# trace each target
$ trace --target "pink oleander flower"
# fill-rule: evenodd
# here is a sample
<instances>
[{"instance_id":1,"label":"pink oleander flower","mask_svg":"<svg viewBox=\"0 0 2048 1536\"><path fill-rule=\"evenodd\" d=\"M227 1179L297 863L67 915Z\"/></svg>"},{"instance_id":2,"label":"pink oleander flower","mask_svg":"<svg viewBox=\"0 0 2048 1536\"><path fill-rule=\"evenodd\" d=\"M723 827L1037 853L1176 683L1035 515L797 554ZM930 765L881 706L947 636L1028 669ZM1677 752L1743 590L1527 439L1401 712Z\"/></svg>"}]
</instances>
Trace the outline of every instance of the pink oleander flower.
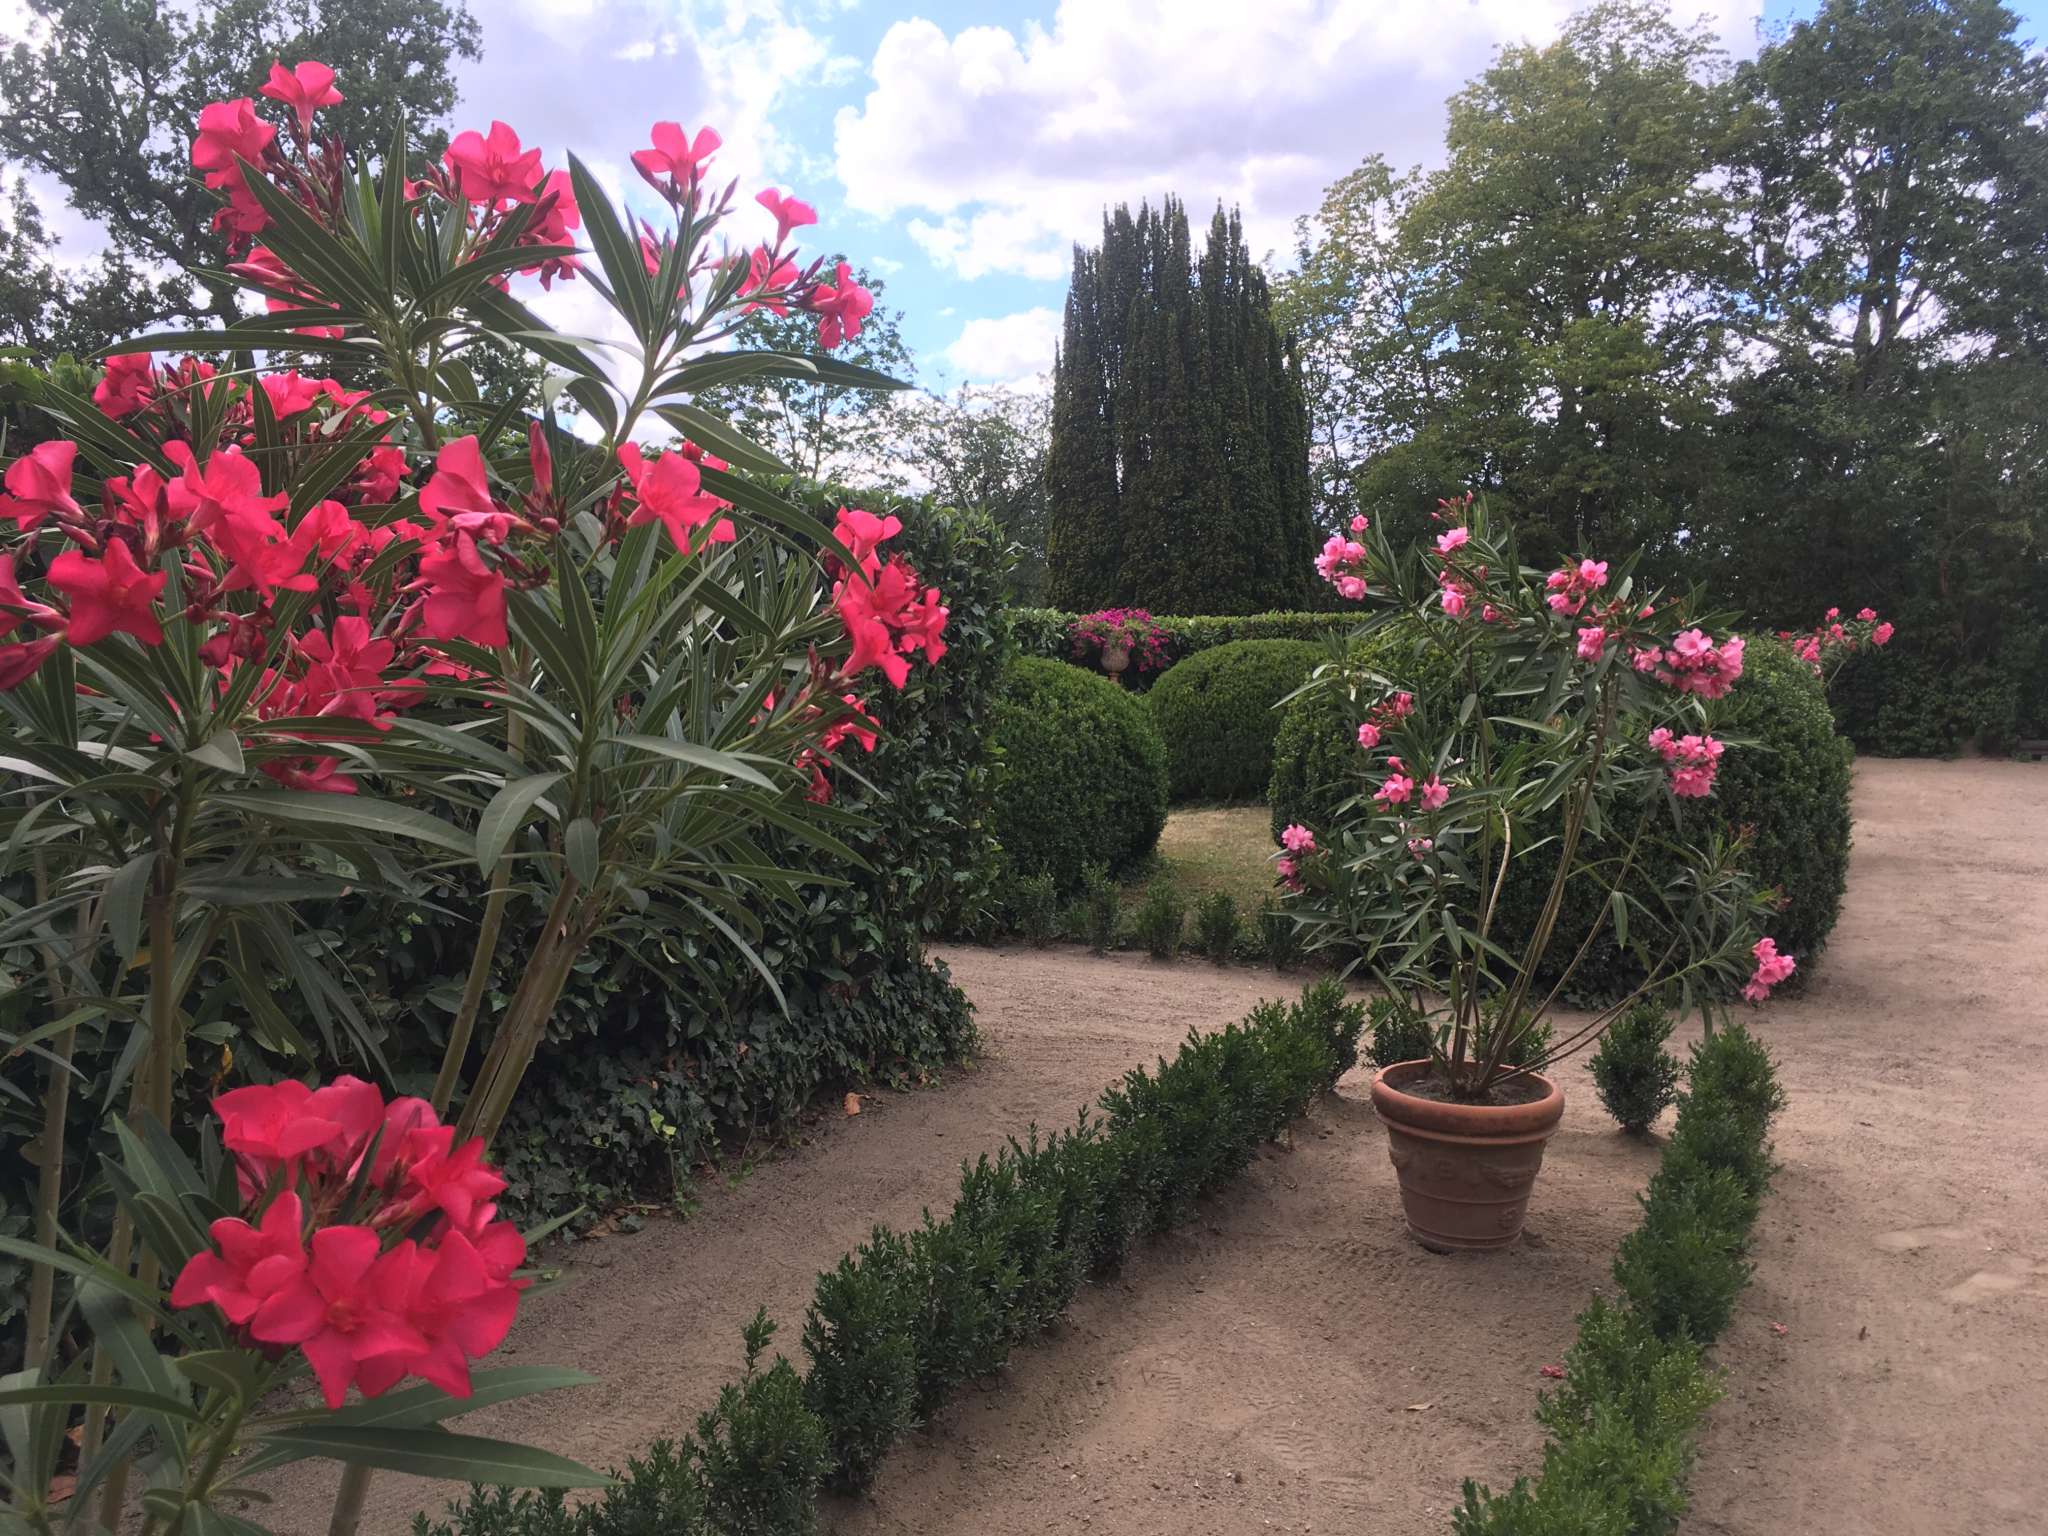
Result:
<instances>
[{"instance_id":1,"label":"pink oleander flower","mask_svg":"<svg viewBox=\"0 0 2048 1536\"><path fill-rule=\"evenodd\" d=\"M1596 626L1578 628L1576 652L1578 659L1585 661L1598 661L1603 653L1608 637L1604 627Z\"/></svg>"},{"instance_id":2,"label":"pink oleander flower","mask_svg":"<svg viewBox=\"0 0 2048 1536\"><path fill-rule=\"evenodd\" d=\"M1421 807L1425 812L1433 812L1442 809L1449 797L1449 790L1437 776L1433 775L1420 785L1419 795Z\"/></svg>"},{"instance_id":3,"label":"pink oleander flower","mask_svg":"<svg viewBox=\"0 0 2048 1536\"><path fill-rule=\"evenodd\" d=\"M1677 738L1668 728L1658 727L1649 733L1648 744L1668 766L1668 782L1673 795L1682 798L1704 798L1712 792L1718 770L1718 763L1725 745L1710 735L1688 735Z\"/></svg>"},{"instance_id":4,"label":"pink oleander flower","mask_svg":"<svg viewBox=\"0 0 2048 1536\"><path fill-rule=\"evenodd\" d=\"M1866 606L1857 613L1856 618L1862 622L1874 621L1878 616L1874 609ZM1838 610L1831 611L1830 617Z\"/></svg>"},{"instance_id":5,"label":"pink oleander flower","mask_svg":"<svg viewBox=\"0 0 2048 1536\"><path fill-rule=\"evenodd\" d=\"M873 308L873 297L869 290L853 280L848 262L839 262L836 267L836 283L818 285L809 295L808 306L818 317L820 345L829 351L859 336L863 323Z\"/></svg>"},{"instance_id":6,"label":"pink oleander flower","mask_svg":"<svg viewBox=\"0 0 2048 1536\"><path fill-rule=\"evenodd\" d=\"M1382 739L1381 728L1371 720L1361 723L1358 729L1358 743L1361 748L1371 750L1378 747Z\"/></svg>"},{"instance_id":7,"label":"pink oleander flower","mask_svg":"<svg viewBox=\"0 0 2048 1536\"><path fill-rule=\"evenodd\" d=\"M1560 567L1546 576L1547 605L1561 617L1572 617L1582 612L1594 592L1605 587L1609 567L1606 562L1583 559L1573 566Z\"/></svg>"},{"instance_id":8,"label":"pink oleander flower","mask_svg":"<svg viewBox=\"0 0 2048 1536\"><path fill-rule=\"evenodd\" d=\"M1424 858L1433 850L1434 844L1433 839L1425 836L1408 839L1407 848L1412 857L1419 861Z\"/></svg>"},{"instance_id":9,"label":"pink oleander flower","mask_svg":"<svg viewBox=\"0 0 2048 1536\"><path fill-rule=\"evenodd\" d=\"M1436 545L1440 554L1447 556L1465 545L1470 539L1469 529L1461 526L1452 528L1436 537Z\"/></svg>"},{"instance_id":10,"label":"pink oleander flower","mask_svg":"<svg viewBox=\"0 0 2048 1536\"><path fill-rule=\"evenodd\" d=\"M1442 611L1448 616L1455 619L1465 617L1469 607L1469 591L1462 583L1450 580L1442 582L1439 600Z\"/></svg>"},{"instance_id":11,"label":"pink oleander flower","mask_svg":"<svg viewBox=\"0 0 2048 1536\"><path fill-rule=\"evenodd\" d=\"M702 169L722 143L719 133L708 126L701 128L693 139L677 122L656 122L650 133L652 148L635 151L631 158L642 177L659 190L664 190L660 178L666 175L674 187L683 186L702 174Z\"/></svg>"},{"instance_id":12,"label":"pink oleander flower","mask_svg":"<svg viewBox=\"0 0 2048 1536\"><path fill-rule=\"evenodd\" d=\"M1773 939L1764 936L1752 948L1752 954L1757 963L1753 975L1743 988L1741 994L1745 1000L1759 1003L1767 999L1773 989L1791 976L1796 969L1796 961L1792 956L1780 954Z\"/></svg>"},{"instance_id":13,"label":"pink oleander flower","mask_svg":"<svg viewBox=\"0 0 2048 1536\"><path fill-rule=\"evenodd\" d=\"M1281 842L1290 853L1298 854L1316 851L1317 846L1314 833L1303 825L1291 824L1282 831Z\"/></svg>"},{"instance_id":14,"label":"pink oleander flower","mask_svg":"<svg viewBox=\"0 0 2048 1536\"><path fill-rule=\"evenodd\" d=\"M1871 635L1871 640L1874 645L1881 646L1887 644L1895 632L1894 626L1888 621L1877 625Z\"/></svg>"},{"instance_id":15,"label":"pink oleander flower","mask_svg":"<svg viewBox=\"0 0 2048 1536\"><path fill-rule=\"evenodd\" d=\"M238 160L261 166L276 137L276 128L256 115L251 98L212 102L202 109L191 153L192 165L203 173L206 186L215 190L243 187L242 173Z\"/></svg>"},{"instance_id":16,"label":"pink oleander flower","mask_svg":"<svg viewBox=\"0 0 2048 1536\"><path fill-rule=\"evenodd\" d=\"M1374 798L1383 808L1407 803L1415 791L1415 781L1398 770L1398 760L1392 760L1396 771L1391 773L1375 793Z\"/></svg>"},{"instance_id":17,"label":"pink oleander flower","mask_svg":"<svg viewBox=\"0 0 2048 1536\"><path fill-rule=\"evenodd\" d=\"M71 440L54 439L37 444L7 467L4 479L5 494L0 494L0 516L14 519L24 532L30 532L51 515L60 513L76 518L83 514L72 494L73 467L79 446Z\"/></svg>"},{"instance_id":18,"label":"pink oleander flower","mask_svg":"<svg viewBox=\"0 0 2048 1536\"><path fill-rule=\"evenodd\" d=\"M1351 532L1355 535L1361 535L1368 531L1370 526L1369 519L1362 515L1356 515L1350 520L1349 527Z\"/></svg>"},{"instance_id":19,"label":"pink oleander flower","mask_svg":"<svg viewBox=\"0 0 2048 1536\"><path fill-rule=\"evenodd\" d=\"M502 121L493 121L488 136L471 129L457 135L450 143L444 157L462 196L472 204L495 205L536 202L541 178L541 149L524 149L517 133Z\"/></svg>"},{"instance_id":20,"label":"pink oleander flower","mask_svg":"<svg viewBox=\"0 0 2048 1536\"><path fill-rule=\"evenodd\" d=\"M1276 876L1283 889L1291 893L1299 893L1303 888L1299 875L1299 868L1296 859L1284 856L1275 860L1275 868Z\"/></svg>"},{"instance_id":21,"label":"pink oleander flower","mask_svg":"<svg viewBox=\"0 0 2048 1536\"><path fill-rule=\"evenodd\" d=\"M319 108L339 104L345 99L334 85L335 73L329 66L313 61L304 61L288 70L274 60L267 83L261 89L261 95L289 105L297 117L301 133L309 135L314 114Z\"/></svg>"},{"instance_id":22,"label":"pink oleander flower","mask_svg":"<svg viewBox=\"0 0 2048 1536\"><path fill-rule=\"evenodd\" d=\"M817 214L812 207L789 194L770 188L758 194L755 200L776 219L778 247L794 228L817 224Z\"/></svg>"}]
</instances>

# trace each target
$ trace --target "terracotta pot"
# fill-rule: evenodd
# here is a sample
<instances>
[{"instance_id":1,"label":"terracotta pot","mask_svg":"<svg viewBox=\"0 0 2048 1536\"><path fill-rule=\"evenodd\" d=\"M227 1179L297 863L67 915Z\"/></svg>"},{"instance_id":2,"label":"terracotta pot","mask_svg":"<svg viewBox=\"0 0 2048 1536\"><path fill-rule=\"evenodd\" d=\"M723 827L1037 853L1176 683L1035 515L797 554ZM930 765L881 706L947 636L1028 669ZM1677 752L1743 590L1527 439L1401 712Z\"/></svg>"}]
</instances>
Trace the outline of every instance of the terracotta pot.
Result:
<instances>
[{"instance_id":1,"label":"terracotta pot","mask_svg":"<svg viewBox=\"0 0 2048 1536\"><path fill-rule=\"evenodd\" d=\"M1112 644L1104 647L1101 654L1101 665L1103 670L1114 678L1119 676L1127 669L1130 659L1129 646Z\"/></svg>"},{"instance_id":2,"label":"terracotta pot","mask_svg":"<svg viewBox=\"0 0 2048 1536\"><path fill-rule=\"evenodd\" d=\"M1407 1224L1419 1243L1434 1251L1499 1249L1511 1245L1521 1233L1531 1191L1541 1166L1546 1144L1561 1121L1565 1101L1561 1089L1547 1078L1530 1074L1545 1090L1543 1097L1522 1105L1499 1106L1440 1101L1407 1094L1401 1087L1427 1074L1431 1063L1425 1060L1390 1065L1375 1076L1370 1090L1374 1108L1389 1134L1389 1155L1397 1174Z\"/></svg>"}]
</instances>

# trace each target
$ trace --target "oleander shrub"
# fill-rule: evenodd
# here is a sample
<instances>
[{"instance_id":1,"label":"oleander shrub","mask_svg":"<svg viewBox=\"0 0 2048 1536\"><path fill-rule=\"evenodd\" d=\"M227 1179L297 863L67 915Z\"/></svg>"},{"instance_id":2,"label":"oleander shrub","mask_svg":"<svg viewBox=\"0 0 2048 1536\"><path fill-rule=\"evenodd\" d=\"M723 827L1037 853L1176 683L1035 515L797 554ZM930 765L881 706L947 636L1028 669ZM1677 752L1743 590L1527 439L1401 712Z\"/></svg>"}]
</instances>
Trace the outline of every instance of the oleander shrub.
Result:
<instances>
[{"instance_id":1,"label":"oleander shrub","mask_svg":"<svg viewBox=\"0 0 2048 1536\"><path fill-rule=\"evenodd\" d=\"M1165 822L1167 803L1166 749L1143 701L1102 677L1061 663L1027 658L1014 661L1006 671L1002 696L993 713L993 737L1003 764L1002 783L993 808L992 827L1012 867L1022 875L1051 874L1062 895L1081 889L1084 866L1100 860L1114 876L1132 869L1153 851Z\"/></svg>"},{"instance_id":2,"label":"oleander shrub","mask_svg":"<svg viewBox=\"0 0 2048 1536\"><path fill-rule=\"evenodd\" d=\"M1186 904L1171 876L1158 876L1149 883L1143 900L1133 919L1133 930L1136 937L1154 959L1170 961L1178 957L1183 941L1186 923Z\"/></svg>"},{"instance_id":3,"label":"oleander shrub","mask_svg":"<svg viewBox=\"0 0 2048 1536\"><path fill-rule=\"evenodd\" d=\"M1425 1058L1430 1054L1433 1032L1429 1022L1405 995L1392 995L1373 999L1368 1008L1371 1039L1367 1057L1376 1069Z\"/></svg>"},{"instance_id":4,"label":"oleander shrub","mask_svg":"<svg viewBox=\"0 0 2048 1536\"><path fill-rule=\"evenodd\" d=\"M1779 949L1800 959L1800 977L1809 974L1840 912L1850 841L1851 747L1835 730L1825 694L1810 668L1775 638L1748 640L1742 676L1717 707L1716 732L1741 744L1724 755L1711 797L1681 803L1679 828L1662 822L1658 835L1672 842L1746 830L1751 842L1742 863L1762 887L1778 889L1782 905L1770 924ZM1339 807L1360 788L1356 707L1340 688L1324 686L1288 705L1275 744L1269 796L1275 838L1289 822L1323 831L1335 824ZM1555 870L1554 857L1540 847L1513 862L1496 917L1496 932L1521 935L1533 928ZM1642 970L1605 926L1568 983L1568 996L1616 998L1635 988ZM1581 880L1569 886L1541 982L1554 983L1606 908L1597 882ZM1455 688L1451 679L1424 675L1410 645L1394 630L1375 638L1348 663L1421 693ZM1640 850L1629 893L1652 911L1678 866L1677 855L1661 845ZM1632 826L1640 803L1621 799L1609 820Z\"/></svg>"},{"instance_id":5,"label":"oleander shrub","mask_svg":"<svg viewBox=\"0 0 2048 1536\"><path fill-rule=\"evenodd\" d=\"M1675 1099L1681 1070L1679 1062L1665 1047L1676 1025L1671 1013L1659 1003L1646 999L1625 1010L1609 1027L1589 1064L1600 1100L1624 1131L1640 1136Z\"/></svg>"},{"instance_id":6,"label":"oleander shrub","mask_svg":"<svg viewBox=\"0 0 2048 1536\"><path fill-rule=\"evenodd\" d=\"M1241 640L1197 653L1169 667L1145 696L1167 750L1169 792L1173 801L1263 798L1271 776L1274 740L1281 723L1279 703L1298 689L1328 654L1328 645L1307 640Z\"/></svg>"},{"instance_id":7,"label":"oleander shrub","mask_svg":"<svg viewBox=\"0 0 2048 1536\"><path fill-rule=\"evenodd\" d=\"M1195 927L1198 943L1203 953L1219 966L1229 963L1237 949L1242 925L1235 898L1228 891L1214 891L1204 897L1195 909Z\"/></svg>"}]
</instances>

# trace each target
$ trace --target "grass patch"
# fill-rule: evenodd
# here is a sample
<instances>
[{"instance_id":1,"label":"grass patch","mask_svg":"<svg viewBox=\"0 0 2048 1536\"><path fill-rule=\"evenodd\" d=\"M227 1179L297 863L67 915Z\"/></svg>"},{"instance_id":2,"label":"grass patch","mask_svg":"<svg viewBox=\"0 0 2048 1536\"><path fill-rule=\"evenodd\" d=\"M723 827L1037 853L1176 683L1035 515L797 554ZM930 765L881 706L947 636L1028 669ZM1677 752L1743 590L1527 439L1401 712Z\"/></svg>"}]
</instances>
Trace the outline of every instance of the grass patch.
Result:
<instances>
[{"instance_id":1,"label":"grass patch","mask_svg":"<svg viewBox=\"0 0 2048 1536\"><path fill-rule=\"evenodd\" d=\"M1233 896L1241 913L1254 913L1275 888L1270 856L1274 850L1267 808L1261 803L1184 807L1171 810L1153 857L1123 885L1123 904L1128 915L1143 902L1148 885L1161 875L1169 879L1191 910L1206 896L1219 891Z\"/></svg>"}]
</instances>

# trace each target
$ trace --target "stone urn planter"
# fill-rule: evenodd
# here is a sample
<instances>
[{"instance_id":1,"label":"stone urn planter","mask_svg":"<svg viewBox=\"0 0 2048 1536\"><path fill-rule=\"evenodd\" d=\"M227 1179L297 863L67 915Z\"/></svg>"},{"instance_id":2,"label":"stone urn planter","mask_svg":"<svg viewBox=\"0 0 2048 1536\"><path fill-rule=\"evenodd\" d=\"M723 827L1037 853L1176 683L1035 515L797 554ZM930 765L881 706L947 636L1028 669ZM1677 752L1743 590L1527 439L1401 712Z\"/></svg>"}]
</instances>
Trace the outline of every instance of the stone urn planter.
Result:
<instances>
[{"instance_id":1,"label":"stone urn planter","mask_svg":"<svg viewBox=\"0 0 2048 1536\"><path fill-rule=\"evenodd\" d=\"M1546 1144L1560 1123L1565 1099L1559 1086L1534 1073L1518 1080L1533 1085L1528 1102L1499 1105L1468 1104L1405 1091L1429 1074L1431 1062L1424 1060L1394 1064L1378 1072L1371 1085L1372 1105L1388 1132L1390 1158L1396 1171L1407 1225L1420 1244L1434 1251L1483 1250L1509 1247L1522 1232L1530 1194L1541 1166Z\"/></svg>"},{"instance_id":2,"label":"stone urn planter","mask_svg":"<svg viewBox=\"0 0 2048 1536\"><path fill-rule=\"evenodd\" d=\"M1104 645L1101 653L1100 664L1103 670L1119 683L1130 662L1130 651L1127 644L1112 643Z\"/></svg>"}]
</instances>

